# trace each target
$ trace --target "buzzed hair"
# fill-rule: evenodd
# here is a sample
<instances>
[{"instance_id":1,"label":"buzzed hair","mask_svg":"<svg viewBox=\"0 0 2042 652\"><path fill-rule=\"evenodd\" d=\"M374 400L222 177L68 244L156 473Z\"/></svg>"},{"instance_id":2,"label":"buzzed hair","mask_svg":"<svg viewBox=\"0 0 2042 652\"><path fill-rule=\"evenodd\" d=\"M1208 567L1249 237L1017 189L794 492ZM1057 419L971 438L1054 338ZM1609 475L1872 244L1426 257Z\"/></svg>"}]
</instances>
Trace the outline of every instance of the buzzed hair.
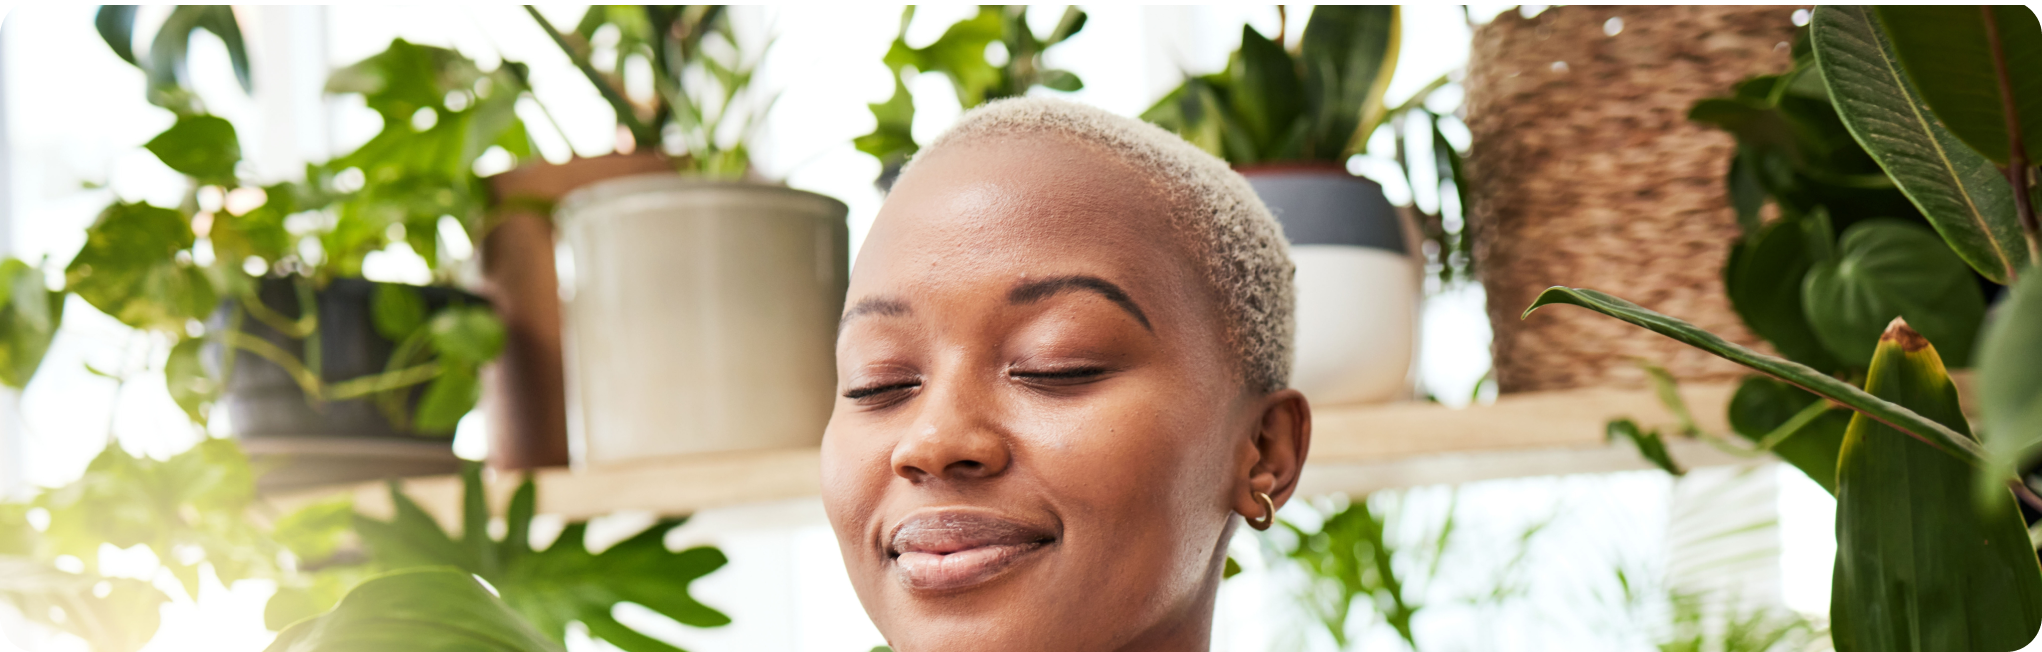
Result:
<instances>
[{"instance_id":1,"label":"buzzed hair","mask_svg":"<svg viewBox=\"0 0 2042 652\"><path fill-rule=\"evenodd\" d=\"M972 110L920 152L918 159L946 146L988 137L1038 133L1057 134L1102 147L1151 177L1171 203L1170 225L1192 245L1196 265L1220 302L1226 345L1236 358L1243 381L1251 390L1266 393L1286 388L1293 359L1294 309L1294 268L1281 227L1244 178L1219 159L1157 126L1082 104L1052 98L1028 97L994 101Z\"/></svg>"}]
</instances>

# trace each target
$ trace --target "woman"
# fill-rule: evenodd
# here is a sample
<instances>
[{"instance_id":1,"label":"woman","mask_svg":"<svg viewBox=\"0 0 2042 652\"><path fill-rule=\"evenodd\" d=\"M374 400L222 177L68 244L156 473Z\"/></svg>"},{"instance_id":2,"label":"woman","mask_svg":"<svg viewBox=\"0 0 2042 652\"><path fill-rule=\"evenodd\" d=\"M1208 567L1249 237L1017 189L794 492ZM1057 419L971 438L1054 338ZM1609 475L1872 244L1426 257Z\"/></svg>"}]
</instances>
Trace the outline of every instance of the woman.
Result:
<instances>
[{"instance_id":1,"label":"woman","mask_svg":"<svg viewBox=\"0 0 2042 652\"><path fill-rule=\"evenodd\" d=\"M891 191L854 265L836 351L840 394L822 448L825 503L855 588L877 626L898 652L961 650L1206 650L1229 539L1241 521L1265 529L1295 488L1309 443L1310 417L1305 397L1287 387L1292 331L1292 269L1279 228L1245 182L1219 161L1155 127L1074 103L1021 98L978 108L920 154Z\"/></svg>"}]
</instances>

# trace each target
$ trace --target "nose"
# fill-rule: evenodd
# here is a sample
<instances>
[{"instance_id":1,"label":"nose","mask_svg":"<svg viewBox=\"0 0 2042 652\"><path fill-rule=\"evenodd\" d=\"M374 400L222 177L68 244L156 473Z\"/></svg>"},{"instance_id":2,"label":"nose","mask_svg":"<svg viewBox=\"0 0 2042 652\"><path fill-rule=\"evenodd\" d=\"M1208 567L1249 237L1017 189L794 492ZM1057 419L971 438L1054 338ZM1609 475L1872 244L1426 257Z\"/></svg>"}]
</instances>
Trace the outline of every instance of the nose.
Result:
<instances>
[{"instance_id":1,"label":"nose","mask_svg":"<svg viewBox=\"0 0 2042 652\"><path fill-rule=\"evenodd\" d=\"M993 478L1004 472L1012 461L1009 441L985 412L988 401L983 396L970 396L959 387L942 388L925 386L921 413L906 436L897 443L891 459L894 474L918 485L933 481L964 482Z\"/></svg>"}]
</instances>

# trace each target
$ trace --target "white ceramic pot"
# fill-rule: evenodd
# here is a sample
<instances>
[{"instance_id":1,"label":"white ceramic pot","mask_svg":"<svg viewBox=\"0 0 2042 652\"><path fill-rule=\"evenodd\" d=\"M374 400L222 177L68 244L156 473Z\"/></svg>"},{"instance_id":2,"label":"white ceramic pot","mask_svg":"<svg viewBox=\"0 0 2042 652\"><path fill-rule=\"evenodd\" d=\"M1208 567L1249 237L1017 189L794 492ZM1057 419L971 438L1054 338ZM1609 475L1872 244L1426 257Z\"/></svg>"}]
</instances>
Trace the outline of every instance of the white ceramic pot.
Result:
<instances>
[{"instance_id":1,"label":"white ceramic pot","mask_svg":"<svg viewBox=\"0 0 2042 652\"><path fill-rule=\"evenodd\" d=\"M1381 403L1409 397L1420 291L1419 269L1409 254L1403 224L1377 184L1333 167L1287 167L1242 170L1245 176L1284 227L1296 266L1296 349L1291 384L1318 405Z\"/></svg>"},{"instance_id":2,"label":"white ceramic pot","mask_svg":"<svg viewBox=\"0 0 2042 652\"><path fill-rule=\"evenodd\" d=\"M563 273L565 359L570 444L577 466L600 465L663 455L817 445L831 412L834 383L834 338L848 277L846 207L839 201L812 193L761 184L695 180L663 174L612 179L578 190L563 201L556 216L571 257L571 274Z\"/></svg>"}]
</instances>

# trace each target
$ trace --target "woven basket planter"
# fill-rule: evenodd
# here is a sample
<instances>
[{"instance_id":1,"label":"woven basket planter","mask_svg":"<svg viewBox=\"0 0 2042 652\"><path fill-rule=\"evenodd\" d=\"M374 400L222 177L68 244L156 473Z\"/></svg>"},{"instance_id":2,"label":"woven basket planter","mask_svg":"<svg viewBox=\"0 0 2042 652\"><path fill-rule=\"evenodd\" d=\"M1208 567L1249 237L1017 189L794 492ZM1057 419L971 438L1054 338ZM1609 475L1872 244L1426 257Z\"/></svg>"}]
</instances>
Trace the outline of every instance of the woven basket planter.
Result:
<instances>
[{"instance_id":1,"label":"woven basket planter","mask_svg":"<svg viewBox=\"0 0 2042 652\"><path fill-rule=\"evenodd\" d=\"M1687 109L1697 99L1727 94L1735 83L1751 75L1784 71L1791 65L1792 7L1612 7L1562 6L1527 19L1508 11L1475 33L1467 83L1467 121L1473 138L1466 164L1475 244L1494 332L1495 374L1503 393L1602 386L1640 386L1647 382L1638 360L1657 363L1682 380L1729 380L1742 374L1738 366L1645 330L1580 309L1548 308L1520 321L1520 315L1542 289L1556 285L1599 289L1698 325L1744 345L1759 344L1728 305L1720 270L1738 229L1724 181L1735 144L1729 135L1686 121Z\"/></svg>"}]
</instances>

